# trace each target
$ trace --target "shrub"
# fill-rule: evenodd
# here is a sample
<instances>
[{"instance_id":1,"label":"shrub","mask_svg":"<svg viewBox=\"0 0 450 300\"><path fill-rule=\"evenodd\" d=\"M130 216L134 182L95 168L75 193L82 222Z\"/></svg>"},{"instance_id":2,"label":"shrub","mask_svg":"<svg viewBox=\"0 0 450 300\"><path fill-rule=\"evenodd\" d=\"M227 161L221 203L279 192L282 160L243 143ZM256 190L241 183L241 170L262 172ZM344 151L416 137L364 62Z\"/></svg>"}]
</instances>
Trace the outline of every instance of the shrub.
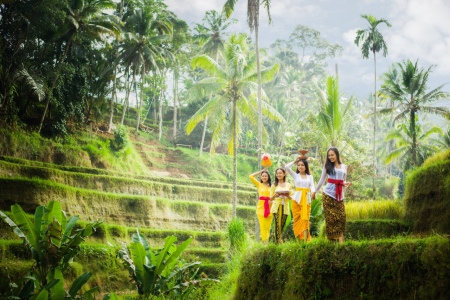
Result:
<instances>
[{"instance_id":1,"label":"shrub","mask_svg":"<svg viewBox=\"0 0 450 300\"><path fill-rule=\"evenodd\" d=\"M138 294L147 297L151 295L169 295L176 298L183 298L190 294L196 287L204 287L217 281L216 280L204 278L196 279L197 271L191 272L188 271L202 262L183 263L179 258L182 253L192 241L192 238L185 241L177 247L173 243L178 239L174 236L170 236L165 239L164 247L155 251L151 250L145 237L137 231L133 236L133 240L128 251L126 243L119 252L119 256L123 261L137 287Z\"/></svg>"},{"instance_id":2,"label":"shrub","mask_svg":"<svg viewBox=\"0 0 450 300\"><path fill-rule=\"evenodd\" d=\"M118 151L125 149L128 145L129 143L128 132L126 126L118 126L116 130L114 132L114 138L111 142L111 148Z\"/></svg>"},{"instance_id":3,"label":"shrub","mask_svg":"<svg viewBox=\"0 0 450 300\"><path fill-rule=\"evenodd\" d=\"M84 228L76 230L72 233L74 226L78 219L78 215L67 219L65 213L61 208L61 203L52 200L47 206L37 206L33 223L18 204L11 206L11 211L17 224L4 213L0 211L0 215L13 229L14 233L20 237L29 251L35 263L35 267L30 270L28 276L23 278L11 288L11 297L15 299L37 299L46 299L50 294L50 299L75 298L83 286L91 276L89 271L74 280L68 292L64 290L64 283L63 272L67 271L70 263L80 250L79 245L89 236L93 234L102 221L93 221ZM99 288L96 287L84 293L82 299L93 299L93 293Z\"/></svg>"},{"instance_id":4,"label":"shrub","mask_svg":"<svg viewBox=\"0 0 450 300\"><path fill-rule=\"evenodd\" d=\"M232 219L232 221L228 224L227 229L227 236L229 240L230 244L230 251L240 251L245 243L247 238L246 228L245 227L244 222L240 219L236 217Z\"/></svg>"},{"instance_id":5,"label":"shrub","mask_svg":"<svg viewBox=\"0 0 450 300\"><path fill-rule=\"evenodd\" d=\"M407 178L404 200L405 210L405 219L413 223L413 231L428 232L435 231L443 233L450 234L450 159L444 162L439 162L421 167L411 172Z\"/></svg>"},{"instance_id":6,"label":"shrub","mask_svg":"<svg viewBox=\"0 0 450 300\"><path fill-rule=\"evenodd\" d=\"M258 248L248 252L242 262L240 274L236 280L237 286L233 299L317 299L321 298L342 299L446 299L450 292L450 270L447 265L450 260L450 240L434 237L426 239L400 239L377 241L347 242L342 246L327 242L311 243L304 245L290 243L279 246L269 246L265 248Z\"/></svg>"}]
</instances>

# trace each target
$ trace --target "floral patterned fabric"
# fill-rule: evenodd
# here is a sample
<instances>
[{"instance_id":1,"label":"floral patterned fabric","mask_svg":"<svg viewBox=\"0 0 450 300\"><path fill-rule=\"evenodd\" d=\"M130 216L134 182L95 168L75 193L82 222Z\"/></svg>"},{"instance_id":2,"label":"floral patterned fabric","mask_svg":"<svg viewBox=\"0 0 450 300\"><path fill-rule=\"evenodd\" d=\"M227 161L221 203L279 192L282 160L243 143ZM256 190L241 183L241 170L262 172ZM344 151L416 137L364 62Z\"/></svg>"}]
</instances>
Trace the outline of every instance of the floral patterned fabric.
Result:
<instances>
[{"instance_id":1,"label":"floral patterned fabric","mask_svg":"<svg viewBox=\"0 0 450 300\"><path fill-rule=\"evenodd\" d=\"M325 214L326 228L327 239L337 239L345 232L346 222L346 216L344 202L340 200L340 202L324 193L322 198L324 214Z\"/></svg>"}]
</instances>

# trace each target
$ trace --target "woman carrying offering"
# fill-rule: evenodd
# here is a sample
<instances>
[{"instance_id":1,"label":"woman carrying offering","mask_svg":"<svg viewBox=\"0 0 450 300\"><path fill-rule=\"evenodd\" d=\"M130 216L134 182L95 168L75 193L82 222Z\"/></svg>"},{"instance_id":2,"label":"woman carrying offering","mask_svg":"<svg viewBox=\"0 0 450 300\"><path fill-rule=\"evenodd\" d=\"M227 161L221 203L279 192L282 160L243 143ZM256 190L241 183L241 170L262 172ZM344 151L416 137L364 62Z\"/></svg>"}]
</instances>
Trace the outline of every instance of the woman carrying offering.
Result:
<instances>
[{"instance_id":1,"label":"woman carrying offering","mask_svg":"<svg viewBox=\"0 0 450 300\"><path fill-rule=\"evenodd\" d=\"M270 212L274 214L275 218L275 237L279 244L282 244L282 231L286 222L287 217L290 213L290 207L289 203L293 194L290 184L286 182L286 171L282 168L278 168L275 173L276 177L274 183L274 184L271 188L270 199L269 204L273 200L272 206Z\"/></svg>"},{"instance_id":2,"label":"woman carrying offering","mask_svg":"<svg viewBox=\"0 0 450 300\"><path fill-rule=\"evenodd\" d=\"M261 171L254 173L249 176L250 180L254 183L258 190L259 198L257 209L257 214L260 226L260 230L261 238L263 242L264 246L267 246L269 237L272 220L272 216L270 213L270 207L269 202L271 190L271 179L269 173L266 168ZM255 176L260 175L260 182L255 179Z\"/></svg>"},{"instance_id":3,"label":"woman carrying offering","mask_svg":"<svg viewBox=\"0 0 450 300\"><path fill-rule=\"evenodd\" d=\"M344 196L343 187L348 187L353 184L349 182L346 182L347 172L347 166L341 163L338 149L335 147L328 148L326 162L323 168L322 174L315 191L319 191L328 176L328 180L323 192L322 201L326 224L326 233L329 240L334 241L338 239L341 244L343 243L343 236L345 231L346 221L346 216L344 202L343 203ZM311 197L315 197L315 193L313 193Z\"/></svg>"},{"instance_id":4,"label":"woman carrying offering","mask_svg":"<svg viewBox=\"0 0 450 300\"><path fill-rule=\"evenodd\" d=\"M309 220L311 212L311 199L315 197L315 190L313 177L310 172L308 163L306 159L301 159L299 157L294 161L285 166L286 171L293 177L295 185L295 192L293 196L292 207L293 216L294 224L293 222L294 235L300 241L310 241L309 224ZM295 172L291 169L294 164L298 165Z\"/></svg>"}]
</instances>

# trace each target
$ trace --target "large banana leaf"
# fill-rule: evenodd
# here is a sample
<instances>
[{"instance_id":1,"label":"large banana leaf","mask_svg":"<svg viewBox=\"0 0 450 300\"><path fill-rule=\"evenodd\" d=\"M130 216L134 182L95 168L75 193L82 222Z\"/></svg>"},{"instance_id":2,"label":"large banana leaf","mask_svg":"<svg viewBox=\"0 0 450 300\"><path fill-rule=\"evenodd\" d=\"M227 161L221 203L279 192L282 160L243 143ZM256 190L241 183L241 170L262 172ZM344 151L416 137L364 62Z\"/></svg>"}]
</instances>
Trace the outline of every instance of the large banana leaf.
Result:
<instances>
[{"instance_id":1,"label":"large banana leaf","mask_svg":"<svg viewBox=\"0 0 450 300\"><path fill-rule=\"evenodd\" d=\"M32 254L37 254L37 259L41 260L42 258L39 250L40 246L39 244L40 236L38 231L35 226L22 209L18 204L11 205L11 211L16 221L19 228L23 227L27 233L26 243L27 241L31 247L35 252ZM16 235L18 233L15 231Z\"/></svg>"},{"instance_id":2,"label":"large banana leaf","mask_svg":"<svg viewBox=\"0 0 450 300\"><path fill-rule=\"evenodd\" d=\"M78 292L89 279L92 275L92 273L88 272L86 272L77 278L73 283L68 293L69 293L70 297L75 297Z\"/></svg>"},{"instance_id":3,"label":"large banana leaf","mask_svg":"<svg viewBox=\"0 0 450 300\"><path fill-rule=\"evenodd\" d=\"M55 280L59 280L58 281L53 287L47 288L50 292L50 300L54 300L63 299L65 295L63 276L63 275L60 269L56 268L52 270L51 269L47 276L47 281L50 282Z\"/></svg>"}]
</instances>

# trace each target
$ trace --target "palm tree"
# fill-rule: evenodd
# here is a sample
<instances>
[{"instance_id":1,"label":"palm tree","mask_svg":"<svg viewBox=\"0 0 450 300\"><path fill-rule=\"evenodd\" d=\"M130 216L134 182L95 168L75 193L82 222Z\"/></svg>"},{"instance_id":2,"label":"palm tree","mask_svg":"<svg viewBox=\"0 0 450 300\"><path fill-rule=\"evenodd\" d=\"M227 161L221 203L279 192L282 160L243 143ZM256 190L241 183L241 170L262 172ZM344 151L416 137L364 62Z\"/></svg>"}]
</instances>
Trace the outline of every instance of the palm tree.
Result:
<instances>
[{"instance_id":1,"label":"palm tree","mask_svg":"<svg viewBox=\"0 0 450 300\"><path fill-rule=\"evenodd\" d=\"M412 127L411 130L412 137L411 144L411 156L413 165L417 167L416 146L416 119L417 113L421 111L446 116L450 116L450 110L445 107L429 106L430 103L443 98L448 98L449 94L442 91L444 84L427 92L427 83L429 75L432 70L433 65L426 70L418 67L418 61L414 64L409 60L405 60L402 64L398 64L400 71L400 80L396 81L392 80L389 76L384 76L384 83L381 87L381 92L391 98L397 105L391 108L381 109L378 113L382 114L395 112L394 122L404 119L409 115L409 121Z\"/></svg>"},{"instance_id":2,"label":"palm tree","mask_svg":"<svg viewBox=\"0 0 450 300\"><path fill-rule=\"evenodd\" d=\"M388 52L386 43L381 33L378 31L377 26L382 23L384 23L389 27L393 26L385 19L377 19L371 15L361 15L361 17L367 20L369 24L369 28L362 30L357 30L357 35L354 42L359 48L359 44L362 43L361 47L363 59L369 59L370 50L373 54L374 60L374 113L376 113L377 92L376 83L376 53L383 50L383 55L385 58ZM374 115L374 124L373 153L373 161L374 173L372 178L373 184L373 194L374 200L376 190L375 186L376 166L376 147L375 143L376 137L376 115Z\"/></svg>"},{"instance_id":3,"label":"palm tree","mask_svg":"<svg viewBox=\"0 0 450 300\"><path fill-rule=\"evenodd\" d=\"M291 104L293 96L293 94L300 92L300 88L302 76L302 73L295 70L292 68L281 74L281 81L277 89L281 89L287 100L287 114L286 121L289 126L291 108L292 108ZM284 141L284 139L286 132L286 128L284 128L281 137L278 153L278 161L280 160L281 152Z\"/></svg>"},{"instance_id":4,"label":"palm tree","mask_svg":"<svg viewBox=\"0 0 450 300\"><path fill-rule=\"evenodd\" d=\"M223 52L224 48L226 33L225 35L225 31L234 21L234 20L227 22L223 14L219 14L216 10L210 10L212 11L207 11L203 21L207 23L206 25L200 24L196 24L195 30L198 32L193 36L199 43L201 47L202 52L209 54L209 56L214 58L217 63L220 55L219 54ZM202 154L204 142L208 121L208 117L206 117L204 122L204 126L199 152L199 156L203 155ZM212 92L209 97L209 101L211 102Z\"/></svg>"},{"instance_id":5,"label":"palm tree","mask_svg":"<svg viewBox=\"0 0 450 300\"><path fill-rule=\"evenodd\" d=\"M206 55L202 55L195 57L192 61L193 68L200 67L213 77L204 79L198 82L192 91L200 93L203 89L206 93L213 93L217 94L189 119L186 129L188 135L197 124L206 118L214 116L220 120L219 125L214 127L219 131L223 130L226 131L230 129L232 133L229 137L229 151L233 156L233 217L236 217L237 189L237 141L241 133L238 129L243 117L249 118L252 123L256 123L255 113L256 111L254 97L258 87L256 83L258 76L255 72L257 61L255 55L249 50L249 46L247 42L247 36L243 34L238 35L233 34L225 46L224 57L225 62L223 67L210 57ZM284 121L282 117L276 110L266 103L263 103L263 113L269 117L278 121ZM278 69L278 65L274 65L273 67L262 70L261 75L263 81L270 81ZM231 122L225 121L230 119L229 115L232 115ZM217 131L216 136L221 135ZM262 94L266 98L265 93Z\"/></svg>"},{"instance_id":6,"label":"palm tree","mask_svg":"<svg viewBox=\"0 0 450 300\"><path fill-rule=\"evenodd\" d=\"M151 15L143 9L137 9L131 16L127 18L127 27L131 31L124 34L126 40L121 46L123 50L118 60L123 60L128 69L132 66L134 66L133 78L140 70L141 88L141 92L140 103L138 103L137 123L136 130L138 133L141 113L143 102L143 93L145 76L151 70L158 70L157 60L161 59L164 64L165 62L164 58L173 58L172 54L161 46L160 43L171 40L172 28L172 24L163 16L159 15ZM126 111L126 102L122 110ZM123 124L124 111L121 118Z\"/></svg>"},{"instance_id":7,"label":"palm tree","mask_svg":"<svg viewBox=\"0 0 450 300\"><path fill-rule=\"evenodd\" d=\"M348 100L346 104L342 104L342 97L337 80L331 76L327 78L325 91L318 90L319 99L320 105L318 117L319 121L319 129L328 141L330 146L336 146L344 123L344 119L353 100L353 96Z\"/></svg>"},{"instance_id":8,"label":"palm tree","mask_svg":"<svg viewBox=\"0 0 450 300\"><path fill-rule=\"evenodd\" d=\"M422 126L409 122L406 124L400 124L397 129L390 132L386 137L386 141L394 140L395 142L396 149L392 150L386 157L385 161L386 165L396 158L399 158L405 171L412 167L422 164L426 159L429 156L437 151L437 147L429 145L429 136L435 133L442 135L442 129L438 127L434 127L422 134Z\"/></svg>"},{"instance_id":9,"label":"palm tree","mask_svg":"<svg viewBox=\"0 0 450 300\"><path fill-rule=\"evenodd\" d=\"M270 11L270 0L247 0L247 19L250 31L255 31L255 40L256 54L257 64L258 86L257 94L258 104L258 169L261 169L261 159L262 137L262 94L261 71L260 66L259 43L259 11L260 5L264 6L268 14L269 24L272 22ZM236 4L238 0L226 0L223 11L228 19L234 10Z\"/></svg>"},{"instance_id":10,"label":"palm tree","mask_svg":"<svg viewBox=\"0 0 450 300\"><path fill-rule=\"evenodd\" d=\"M67 56L70 45L84 37L94 40L103 39L105 35L118 35L120 30L117 20L115 16L103 14L102 10L104 9L115 8L115 3L111 0L93 0L89 1L81 0L72 0L67 3L65 10L67 14L65 22L56 34L56 36L62 37L66 40L65 51L59 61L51 87L48 93L45 107L41 119L38 131L39 133L41 131L45 116L58 78L60 70L64 61Z\"/></svg>"}]
</instances>

